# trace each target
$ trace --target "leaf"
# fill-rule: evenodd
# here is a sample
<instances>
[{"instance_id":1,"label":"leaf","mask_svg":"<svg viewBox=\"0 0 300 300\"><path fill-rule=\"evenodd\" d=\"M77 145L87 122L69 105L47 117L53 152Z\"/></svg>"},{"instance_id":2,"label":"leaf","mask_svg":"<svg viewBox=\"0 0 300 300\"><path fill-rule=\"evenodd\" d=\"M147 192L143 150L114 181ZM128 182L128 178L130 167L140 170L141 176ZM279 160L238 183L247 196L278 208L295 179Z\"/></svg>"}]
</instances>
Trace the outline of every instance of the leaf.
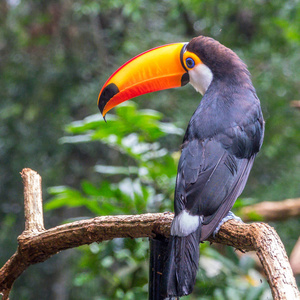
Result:
<instances>
[{"instance_id":1,"label":"leaf","mask_svg":"<svg viewBox=\"0 0 300 300\"><path fill-rule=\"evenodd\" d=\"M134 166L123 167L121 166L117 167L115 166L97 165L96 164L94 168L96 172L109 175L124 174L122 175L138 174L139 172L139 168Z\"/></svg>"}]
</instances>

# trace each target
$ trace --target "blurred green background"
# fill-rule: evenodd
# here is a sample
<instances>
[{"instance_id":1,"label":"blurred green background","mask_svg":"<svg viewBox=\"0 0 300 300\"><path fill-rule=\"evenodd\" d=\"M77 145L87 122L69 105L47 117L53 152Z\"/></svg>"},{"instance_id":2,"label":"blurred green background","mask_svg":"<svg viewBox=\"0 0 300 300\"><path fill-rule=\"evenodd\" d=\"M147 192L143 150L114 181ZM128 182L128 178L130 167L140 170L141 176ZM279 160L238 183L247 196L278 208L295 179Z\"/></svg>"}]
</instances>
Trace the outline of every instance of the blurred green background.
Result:
<instances>
[{"instance_id":1,"label":"blurred green background","mask_svg":"<svg viewBox=\"0 0 300 300\"><path fill-rule=\"evenodd\" d=\"M173 195L179 150L185 129L201 98L190 85L183 88L159 92L142 96L110 112L105 123L102 119L96 104L98 93L109 75L124 62L145 50L167 43L186 41L201 34L213 37L236 52L247 63L261 103L266 123L265 142L256 160L247 185L236 205L240 206L265 201L300 197L300 112L290 106L291 100L299 100L300 66L300 1L261 0L227 1L165 0L161 1L139 0L61 1L0 0L0 181L0 262L2 266L17 248L17 237L24 229L22 180L19 173L25 166L36 170L43 178L44 215L46 229L66 222L99 215L132 214L173 210ZM11 300L20 299L147 299L148 265L148 239L119 239L61 252L44 263L32 266L16 281L11 296ZM270 299L270 290L250 256L239 257L233 249L211 247L206 243L201 245L200 269L194 294L186 299ZM299 236L300 218L272 223L282 239L289 255Z\"/></svg>"}]
</instances>

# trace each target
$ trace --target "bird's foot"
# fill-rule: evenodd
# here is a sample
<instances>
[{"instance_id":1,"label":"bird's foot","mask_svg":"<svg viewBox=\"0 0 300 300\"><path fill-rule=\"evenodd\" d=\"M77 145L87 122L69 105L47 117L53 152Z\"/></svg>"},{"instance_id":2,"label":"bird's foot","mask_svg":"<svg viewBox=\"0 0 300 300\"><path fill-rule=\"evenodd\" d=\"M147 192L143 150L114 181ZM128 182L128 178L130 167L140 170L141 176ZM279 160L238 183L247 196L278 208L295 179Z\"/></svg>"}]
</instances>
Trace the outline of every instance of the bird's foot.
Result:
<instances>
[{"instance_id":1,"label":"bird's foot","mask_svg":"<svg viewBox=\"0 0 300 300\"><path fill-rule=\"evenodd\" d=\"M213 233L213 237L215 238L215 236L218 232L223 224L229 220L234 219L239 222L243 222L241 218L236 216L233 212L229 211L227 215L223 218L216 228Z\"/></svg>"}]
</instances>

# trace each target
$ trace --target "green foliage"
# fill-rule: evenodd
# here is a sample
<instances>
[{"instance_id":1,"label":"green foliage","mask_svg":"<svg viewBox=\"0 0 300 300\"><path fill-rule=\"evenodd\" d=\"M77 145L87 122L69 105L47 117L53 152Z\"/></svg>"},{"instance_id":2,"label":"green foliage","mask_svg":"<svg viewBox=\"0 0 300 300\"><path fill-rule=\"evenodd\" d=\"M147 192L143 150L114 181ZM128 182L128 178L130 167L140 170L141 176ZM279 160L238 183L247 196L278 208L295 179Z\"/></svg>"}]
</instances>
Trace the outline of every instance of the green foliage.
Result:
<instances>
[{"instance_id":1,"label":"green foliage","mask_svg":"<svg viewBox=\"0 0 300 300\"><path fill-rule=\"evenodd\" d=\"M82 121L75 121L67 127L67 131L73 135L60 139L64 143L80 143L90 141L100 141L116 152L121 158L123 166L95 165L95 171L106 176L117 176L120 181L113 183L104 180L99 187L87 181L83 181L81 185L82 191L80 192L68 187L58 187L49 189L49 193L55 196L46 204L45 209L52 209L67 206L71 207L84 206L92 212L99 215L104 215L120 213L129 214L144 213L151 210L156 211L171 208L171 200L175 183L177 167L176 155L171 155L166 148L161 147L157 139L166 135L177 134L183 134L182 130L171 123L161 122L162 115L152 110L137 110L134 102L128 102L116 109L116 115L107 117L107 123L102 120L99 115L88 117Z\"/></svg>"},{"instance_id":2,"label":"green foliage","mask_svg":"<svg viewBox=\"0 0 300 300\"><path fill-rule=\"evenodd\" d=\"M248 256L243 256L240 260L232 248L227 248L227 257L210 247L203 247L200 258L200 264L201 272L199 272L195 293L199 295L205 291L205 295L202 299L254 299L263 299L263 295L265 297L270 296L270 293L267 282L263 278L261 274L255 270L255 263L253 259Z\"/></svg>"}]
</instances>

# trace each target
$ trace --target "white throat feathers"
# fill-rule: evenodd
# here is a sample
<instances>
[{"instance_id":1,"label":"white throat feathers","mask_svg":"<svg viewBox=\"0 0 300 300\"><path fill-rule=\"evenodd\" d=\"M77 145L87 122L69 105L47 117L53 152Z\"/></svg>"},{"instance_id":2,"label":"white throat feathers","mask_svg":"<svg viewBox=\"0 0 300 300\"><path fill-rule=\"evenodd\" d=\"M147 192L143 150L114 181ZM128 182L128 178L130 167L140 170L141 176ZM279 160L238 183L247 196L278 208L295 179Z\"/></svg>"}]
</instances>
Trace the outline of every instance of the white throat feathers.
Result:
<instances>
[{"instance_id":1,"label":"white throat feathers","mask_svg":"<svg viewBox=\"0 0 300 300\"><path fill-rule=\"evenodd\" d=\"M211 83L213 78L213 75L210 69L205 64L201 63L196 66L191 70L189 70L190 83L195 89L197 91L203 95L204 95L206 91Z\"/></svg>"}]
</instances>

